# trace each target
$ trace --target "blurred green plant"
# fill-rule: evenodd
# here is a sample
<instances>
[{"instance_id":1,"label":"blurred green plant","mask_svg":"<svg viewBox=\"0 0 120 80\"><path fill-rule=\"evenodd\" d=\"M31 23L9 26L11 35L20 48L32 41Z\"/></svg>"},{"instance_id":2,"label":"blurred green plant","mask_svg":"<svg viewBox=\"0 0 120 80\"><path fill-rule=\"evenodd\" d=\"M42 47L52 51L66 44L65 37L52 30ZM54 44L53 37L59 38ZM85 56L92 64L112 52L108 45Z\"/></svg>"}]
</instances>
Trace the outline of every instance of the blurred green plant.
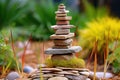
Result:
<instances>
[{"instance_id":1,"label":"blurred green plant","mask_svg":"<svg viewBox=\"0 0 120 80\"><path fill-rule=\"evenodd\" d=\"M32 1L26 0L0 0L0 24L1 28L6 27L8 27L7 30L9 29L9 26L12 26L13 32L15 32L15 35L24 34L22 33L25 32L24 37L22 35L21 38L26 39L27 36L28 38L28 34L32 34L33 40L48 40L50 35L53 34L53 30L49 27L52 25L55 25L55 12L57 9L58 4L54 2L52 1L54 0L30 0ZM75 32L78 36L78 30L79 28L83 28L87 25L85 23L94 19L97 17L102 17L108 13L106 13L106 9L105 7L95 8L89 3L88 4L87 0L83 0L83 3L85 8L85 12L81 13L78 12L80 11L73 12L73 10L68 7L65 7L71 12L68 15L72 16L71 24L72 24L78 27L75 28L71 30ZM16 36L15 39L20 39L20 37L21 36ZM1 31L5 31L7 29L3 28L5 29ZM18 30L21 29L22 29L22 31ZM66 1L62 2L65 3ZM19 27L20 26L22 27ZM13 35L14 37L14 34Z\"/></svg>"},{"instance_id":2,"label":"blurred green plant","mask_svg":"<svg viewBox=\"0 0 120 80\"><path fill-rule=\"evenodd\" d=\"M16 64L14 59L12 58L14 57L13 54L12 50L11 50L10 46L6 45L3 39L0 38L0 67L4 68L7 67L8 69L8 66L10 70L11 69L15 68Z\"/></svg>"},{"instance_id":3,"label":"blurred green plant","mask_svg":"<svg viewBox=\"0 0 120 80\"><path fill-rule=\"evenodd\" d=\"M26 5L26 0L0 0L0 25L1 27L0 28L5 27L7 26L15 23L16 25L15 21L16 23L16 19L17 21L20 17L21 19L22 13L23 15L26 11L27 6Z\"/></svg>"}]
</instances>

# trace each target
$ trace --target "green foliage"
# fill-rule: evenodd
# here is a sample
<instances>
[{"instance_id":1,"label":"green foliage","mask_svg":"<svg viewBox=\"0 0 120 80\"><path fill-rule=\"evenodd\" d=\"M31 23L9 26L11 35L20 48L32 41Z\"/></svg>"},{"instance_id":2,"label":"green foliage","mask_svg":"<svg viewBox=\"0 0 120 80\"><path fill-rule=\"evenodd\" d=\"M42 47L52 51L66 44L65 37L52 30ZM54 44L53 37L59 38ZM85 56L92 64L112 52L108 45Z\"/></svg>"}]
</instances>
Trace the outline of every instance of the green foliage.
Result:
<instances>
[{"instance_id":1,"label":"green foliage","mask_svg":"<svg viewBox=\"0 0 120 80\"><path fill-rule=\"evenodd\" d=\"M113 66L113 72L116 73L120 73L120 47L119 47L115 49L113 53L108 56L107 60L110 64L111 62Z\"/></svg>"},{"instance_id":2,"label":"green foliage","mask_svg":"<svg viewBox=\"0 0 120 80\"><path fill-rule=\"evenodd\" d=\"M1 28L5 26L5 27L11 24L15 23L16 20L20 18L21 18L22 14L26 12L26 1L24 0L25 1L15 0L0 0L0 27L1 25L0 29Z\"/></svg>"},{"instance_id":3,"label":"green foliage","mask_svg":"<svg viewBox=\"0 0 120 80\"><path fill-rule=\"evenodd\" d=\"M28 34L32 34L33 39L36 40L48 40L50 35L54 33L52 29L50 27L51 25L55 25L55 11L57 10L58 4L54 3L53 0L20 0L0 0L0 24L1 28L6 27L13 26L13 32L16 32L16 35L23 34L22 32L20 33L19 29L25 30L25 32L24 36L21 36L21 38L26 39L27 36L28 38ZM77 33L78 28L84 28L86 24L85 23L100 16L100 17L106 15L106 8L95 8L89 3L85 0L83 0L84 5L85 7L85 11L84 13L80 13L69 8L69 6L65 7L68 9L66 10L70 10L70 13L68 15L72 16L71 24L72 24L78 27L77 28L71 30ZM16 36L16 38L20 39L20 36ZM66 1L62 2L65 3ZM2 30L5 31L5 30L6 29ZM22 27L19 27L20 26Z\"/></svg>"},{"instance_id":4,"label":"green foliage","mask_svg":"<svg viewBox=\"0 0 120 80\"><path fill-rule=\"evenodd\" d=\"M85 67L85 63L83 59L77 58L73 58L68 61L69 60L55 60L47 59L46 61L46 65L49 67L64 67L77 68L81 68Z\"/></svg>"},{"instance_id":5,"label":"green foliage","mask_svg":"<svg viewBox=\"0 0 120 80\"><path fill-rule=\"evenodd\" d=\"M0 38L0 66L3 67L8 65L9 64L10 65L9 68L15 68L16 64L15 65L15 60L12 58L14 57L12 51L9 46L4 43L4 40Z\"/></svg>"}]
</instances>

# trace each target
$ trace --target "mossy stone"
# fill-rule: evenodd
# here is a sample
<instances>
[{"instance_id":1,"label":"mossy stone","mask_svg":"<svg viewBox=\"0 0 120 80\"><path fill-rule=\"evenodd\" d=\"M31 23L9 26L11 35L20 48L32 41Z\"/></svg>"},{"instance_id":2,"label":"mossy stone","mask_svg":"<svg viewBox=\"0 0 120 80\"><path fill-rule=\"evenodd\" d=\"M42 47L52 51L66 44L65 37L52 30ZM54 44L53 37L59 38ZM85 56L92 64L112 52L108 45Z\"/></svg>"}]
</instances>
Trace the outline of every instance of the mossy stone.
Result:
<instances>
[{"instance_id":1,"label":"mossy stone","mask_svg":"<svg viewBox=\"0 0 120 80\"><path fill-rule=\"evenodd\" d=\"M54 60L51 60L50 58L45 61L47 62L45 62L48 67L62 67L75 68L84 68L85 66L85 61L82 59L78 58L74 57L76 58L73 58L69 60L56 60L58 59Z\"/></svg>"}]
</instances>

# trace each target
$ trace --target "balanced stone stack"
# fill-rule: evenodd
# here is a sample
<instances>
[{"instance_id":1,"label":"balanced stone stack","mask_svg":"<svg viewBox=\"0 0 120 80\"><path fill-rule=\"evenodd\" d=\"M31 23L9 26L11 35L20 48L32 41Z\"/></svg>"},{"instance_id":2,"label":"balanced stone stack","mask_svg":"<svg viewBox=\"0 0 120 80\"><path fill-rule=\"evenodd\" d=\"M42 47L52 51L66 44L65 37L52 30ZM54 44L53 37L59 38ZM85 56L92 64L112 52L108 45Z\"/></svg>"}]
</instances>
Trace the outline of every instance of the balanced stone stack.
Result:
<instances>
[{"instance_id":1,"label":"balanced stone stack","mask_svg":"<svg viewBox=\"0 0 120 80\"><path fill-rule=\"evenodd\" d=\"M68 60L68 61L73 58L75 57L73 53L79 52L81 49L81 47L79 46L72 46L73 39L71 38L74 37L74 33L72 33L70 32L70 28L74 27L72 24L71 26L69 21L73 18L71 16L67 16L67 14L69 11L65 9L65 8L64 4L60 4L58 7L58 11L54 12L56 13L56 18L54 18L58 21L56 21L56 25L50 27L53 28L55 30L55 34L51 35L50 38L53 39L54 45L52 48L48 48L45 52L47 54L53 55L51 56L51 60L55 60L55 59L59 60L63 59L61 60Z\"/></svg>"}]
</instances>

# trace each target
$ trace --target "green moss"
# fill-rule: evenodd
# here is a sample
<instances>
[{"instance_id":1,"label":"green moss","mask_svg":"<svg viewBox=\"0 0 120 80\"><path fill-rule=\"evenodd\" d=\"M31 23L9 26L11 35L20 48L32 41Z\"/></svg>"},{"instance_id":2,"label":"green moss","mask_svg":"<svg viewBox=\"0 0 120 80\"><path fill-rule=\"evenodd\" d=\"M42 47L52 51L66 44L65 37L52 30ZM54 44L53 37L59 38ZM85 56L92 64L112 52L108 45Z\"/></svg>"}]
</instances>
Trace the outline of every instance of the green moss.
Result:
<instances>
[{"instance_id":1,"label":"green moss","mask_svg":"<svg viewBox=\"0 0 120 80\"><path fill-rule=\"evenodd\" d=\"M85 67L85 63L83 59L77 58L73 58L69 60L51 60L50 58L46 60L46 65L49 67L64 67L77 68L81 68Z\"/></svg>"}]
</instances>

